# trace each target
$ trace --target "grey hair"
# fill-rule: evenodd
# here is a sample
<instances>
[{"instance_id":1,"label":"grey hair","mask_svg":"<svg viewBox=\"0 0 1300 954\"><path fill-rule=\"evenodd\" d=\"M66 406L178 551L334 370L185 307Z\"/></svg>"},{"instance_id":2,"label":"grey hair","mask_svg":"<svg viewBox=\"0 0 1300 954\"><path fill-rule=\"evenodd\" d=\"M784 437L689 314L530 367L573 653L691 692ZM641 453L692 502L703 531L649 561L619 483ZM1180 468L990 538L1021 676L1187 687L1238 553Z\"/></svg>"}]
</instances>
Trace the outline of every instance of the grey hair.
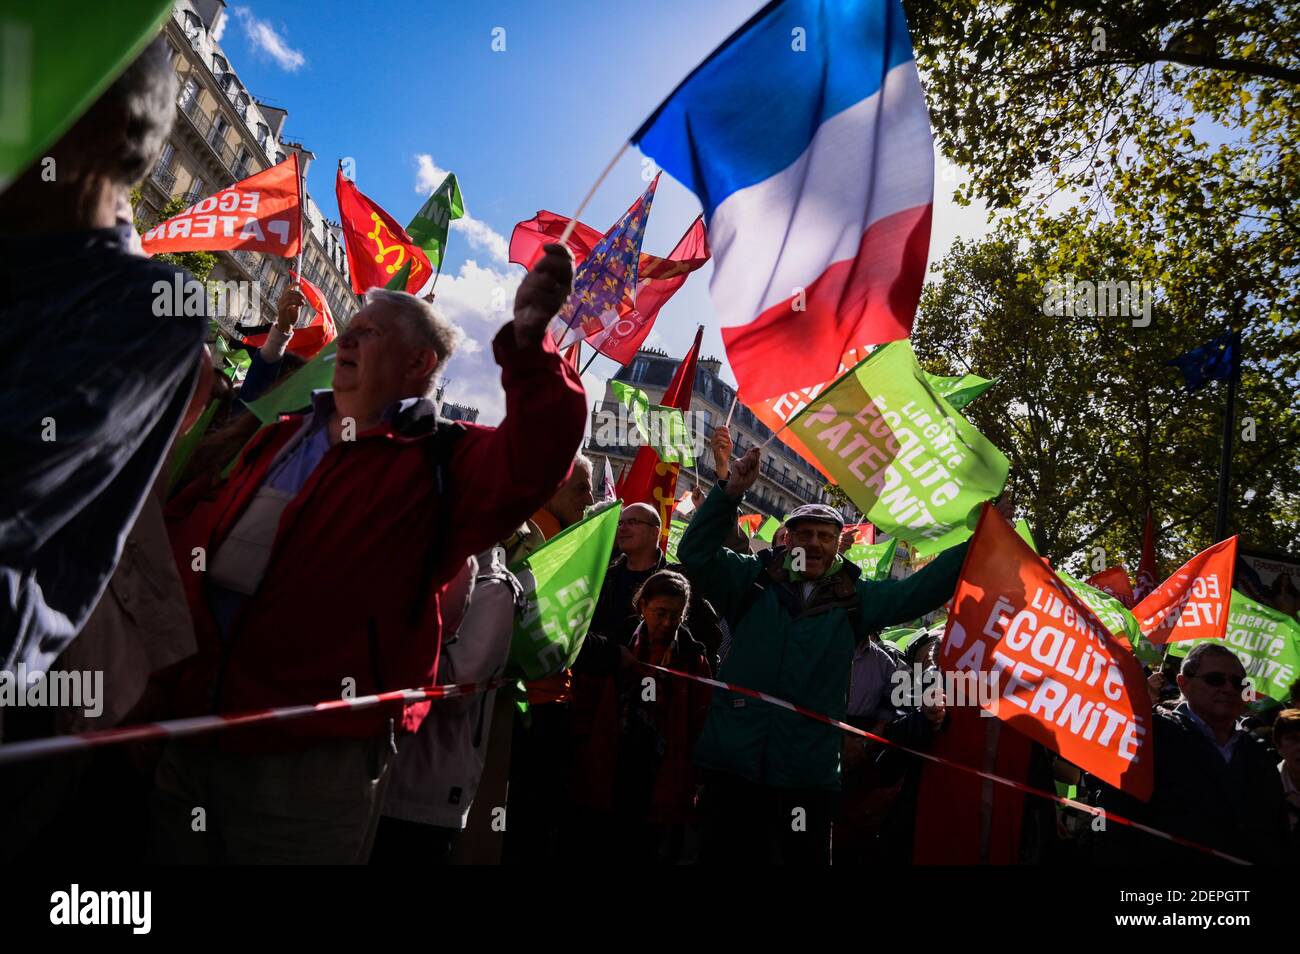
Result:
<instances>
[{"instance_id":1,"label":"grey hair","mask_svg":"<svg viewBox=\"0 0 1300 954\"><path fill-rule=\"evenodd\" d=\"M156 161L171 131L175 117L178 80L171 64L171 46L160 35L150 43L60 141L61 165L65 162L79 170L104 172L113 182L132 185L142 180Z\"/></svg>"},{"instance_id":2,"label":"grey hair","mask_svg":"<svg viewBox=\"0 0 1300 954\"><path fill-rule=\"evenodd\" d=\"M1180 669L1180 674L1187 677L1192 677L1197 675L1202 658L1208 655L1221 655L1232 659L1244 668L1239 657L1230 649L1221 643L1213 642L1199 643L1192 648L1182 662Z\"/></svg>"},{"instance_id":3,"label":"grey hair","mask_svg":"<svg viewBox=\"0 0 1300 954\"><path fill-rule=\"evenodd\" d=\"M402 291L377 288L371 288L365 292L364 298L367 305L381 303L390 307L395 315L399 317L405 330L408 341L417 347L434 349L438 357L438 361L429 379L426 394L432 393L438 377L448 359L452 356L464 337L460 329L453 323L444 317L429 303L415 296Z\"/></svg>"},{"instance_id":4,"label":"grey hair","mask_svg":"<svg viewBox=\"0 0 1300 954\"><path fill-rule=\"evenodd\" d=\"M590 473L594 475L594 468L591 459L582 453L578 453L575 457L573 463L573 467L583 466Z\"/></svg>"}]
</instances>

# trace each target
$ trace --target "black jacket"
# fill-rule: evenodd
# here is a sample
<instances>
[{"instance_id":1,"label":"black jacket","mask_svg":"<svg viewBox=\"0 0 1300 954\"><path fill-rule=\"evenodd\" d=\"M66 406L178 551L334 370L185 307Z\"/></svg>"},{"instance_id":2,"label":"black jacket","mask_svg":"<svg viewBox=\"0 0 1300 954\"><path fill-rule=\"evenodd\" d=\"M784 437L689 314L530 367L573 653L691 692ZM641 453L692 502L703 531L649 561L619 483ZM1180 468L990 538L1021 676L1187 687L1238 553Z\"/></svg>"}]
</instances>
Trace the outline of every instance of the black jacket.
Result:
<instances>
[{"instance_id":1,"label":"black jacket","mask_svg":"<svg viewBox=\"0 0 1300 954\"><path fill-rule=\"evenodd\" d=\"M1099 801L1102 807L1155 828L1257 863L1281 864L1288 843L1283 792L1276 757L1265 741L1248 732L1238 738L1229 763L1192 719L1186 701L1172 711L1157 710L1153 715L1154 785L1151 800L1145 804L1113 788L1101 785ZM1122 864L1220 864L1214 857L1115 823L1095 835L1098 861Z\"/></svg>"}]
</instances>

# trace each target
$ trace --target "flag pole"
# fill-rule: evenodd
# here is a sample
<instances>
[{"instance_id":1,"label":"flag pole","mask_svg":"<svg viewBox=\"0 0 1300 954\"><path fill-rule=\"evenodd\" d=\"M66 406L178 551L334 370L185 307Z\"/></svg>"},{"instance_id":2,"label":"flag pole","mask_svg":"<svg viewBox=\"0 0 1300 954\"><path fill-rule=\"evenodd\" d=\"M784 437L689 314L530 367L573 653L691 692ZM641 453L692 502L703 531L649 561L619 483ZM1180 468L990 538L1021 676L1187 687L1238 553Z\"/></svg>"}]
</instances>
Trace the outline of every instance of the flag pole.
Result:
<instances>
[{"instance_id":1,"label":"flag pole","mask_svg":"<svg viewBox=\"0 0 1300 954\"><path fill-rule=\"evenodd\" d=\"M582 213L598 188L609 174L630 146L630 142L625 142L600 174L578 206L566 227L559 240L559 244L566 245Z\"/></svg>"},{"instance_id":2,"label":"flag pole","mask_svg":"<svg viewBox=\"0 0 1300 954\"><path fill-rule=\"evenodd\" d=\"M295 152L295 162L297 177L300 219L300 240L296 263L297 284L301 285L302 273L302 262L308 229L306 211L304 200L304 189L301 157L300 153Z\"/></svg>"},{"instance_id":3,"label":"flag pole","mask_svg":"<svg viewBox=\"0 0 1300 954\"><path fill-rule=\"evenodd\" d=\"M1231 341L1232 352L1230 373L1228 382L1223 427L1223 437L1218 490L1218 506L1215 537L1216 542L1226 539L1230 490L1230 479L1235 423L1235 403L1239 373L1240 347L1239 337Z\"/></svg>"},{"instance_id":4,"label":"flag pole","mask_svg":"<svg viewBox=\"0 0 1300 954\"><path fill-rule=\"evenodd\" d=\"M579 372L580 377L585 373L594 361L597 356L598 356L599 352L593 348L593 353L584 366L582 366Z\"/></svg>"},{"instance_id":5,"label":"flag pole","mask_svg":"<svg viewBox=\"0 0 1300 954\"><path fill-rule=\"evenodd\" d=\"M738 402L738 390L734 396L725 421L724 426L729 427Z\"/></svg>"}]
</instances>

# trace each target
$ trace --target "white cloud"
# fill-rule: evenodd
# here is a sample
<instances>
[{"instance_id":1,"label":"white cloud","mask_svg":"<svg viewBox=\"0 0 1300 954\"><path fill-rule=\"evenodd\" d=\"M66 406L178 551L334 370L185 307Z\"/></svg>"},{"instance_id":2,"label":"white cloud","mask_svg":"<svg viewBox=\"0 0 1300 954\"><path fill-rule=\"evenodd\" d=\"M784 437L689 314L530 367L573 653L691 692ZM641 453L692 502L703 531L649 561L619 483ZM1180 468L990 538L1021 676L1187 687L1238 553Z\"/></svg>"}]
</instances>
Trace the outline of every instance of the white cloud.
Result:
<instances>
[{"instance_id":1,"label":"white cloud","mask_svg":"<svg viewBox=\"0 0 1300 954\"><path fill-rule=\"evenodd\" d=\"M467 212L463 217L451 223L451 230L461 233L467 240L472 248L487 253L493 261L504 265L508 263L508 241L486 223L475 218ZM436 164L430 154L416 154L417 169L415 191L422 195L429 195L443 182L449 172Z\"/></svg>"},{"instance_id":2,"label":"white cloud","mask_svg":"<svg viewBox=\"0 0 1300 954\"><path fill-rule=\"evenodd\" d=\"M219 43L222 38L227 27L230 21L230 16L224 13L219 20L216 29L211 32L211 38L213 42Z\"/></svg>"},{"instance_id":3,"label":"white cloud","mask_svg":"<svg viewBox=\"0 0 1300 954\"><path fill-rule=\"evenodd\" d=\"M268 56L281 68L289 72L295 72L305 65L306 57L302 52L289 46L285 38L267 21L258 19L248 7L237 6L233 8L233 12L240 20L250 43L255 50Z\"/></svg>"},{"instance_id":4,"label":"white cloud","mask_svg":"<svg viewBox=\"0 0 1300 954\"><path fill-rule=\"evenodd\" d=\"M487 224L467 214L463 217L451 223L451 229L464 235L472 247L488 253L493 260L504 265L509 261L508 242Z\"/></svg>"},{"instance_id":5,"label":"white cloud","mask_svg":"<svg viewBox=\"0 0 1300 954\"><path fill-rule=\"evenodd\" d=\"M449 173L435 164L430 154L416 154L417 172L415 191L422 195L429 195L439 186Z\"/></svg>"},{"instance_id":6,"label":"white cloud","mask_svg":"<svg viewBox=\"0 0 1300 954\"><path fill-rule=\"evenodd\" d=\"M480 411L479 422L494 425L504 417L504 396L500 384L500 374L491 352L491 342L498 331L512 316L514 296L524 274L522 269L512 267L504 269L480 266L476 260L465 261L457 274L445 273L439 278L435 291L435 307L464 332L465 341L448 364L444 378L447 382L445 398L456 403L477 407Z\"/></svg>"}]
</instances>

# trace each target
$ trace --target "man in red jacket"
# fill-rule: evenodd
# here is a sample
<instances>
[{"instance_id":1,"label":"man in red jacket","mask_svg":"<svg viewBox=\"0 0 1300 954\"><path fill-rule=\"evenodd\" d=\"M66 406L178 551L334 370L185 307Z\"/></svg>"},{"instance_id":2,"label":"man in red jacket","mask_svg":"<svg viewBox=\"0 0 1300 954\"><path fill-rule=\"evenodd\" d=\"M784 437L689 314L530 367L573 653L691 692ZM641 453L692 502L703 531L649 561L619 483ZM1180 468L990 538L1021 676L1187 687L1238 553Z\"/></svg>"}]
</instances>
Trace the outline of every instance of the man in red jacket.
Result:
<instances>
[{"instance_id":1,"label":"man in red jacket","mask_svg":"<svg viewBox=\"0 0 1300 954\"><path fill-rule=\"evenodd\" d=\"M506 416L499 428L437 421L429 395L460 334L425 302L404 293L372 290L338 343L333 391L315 392L309 414L287 416L254 437L224 484L188 487L169 507L170 533L195 623L200 652L168 675L177 715L300 704L431 684L436 673L445 590L469 557L505 537L548 499L564 479L583 434L587 402L580 382L544 331L569 294L573 267L567 250L553 245L519 287L513 318L492 343L506 394ZM398 711L373 709L329 715L169 744L156 774L150 849L157 861L365 862L395 734L417 728L430 704L419 702Z\"/></svg>"}]
</instances>

